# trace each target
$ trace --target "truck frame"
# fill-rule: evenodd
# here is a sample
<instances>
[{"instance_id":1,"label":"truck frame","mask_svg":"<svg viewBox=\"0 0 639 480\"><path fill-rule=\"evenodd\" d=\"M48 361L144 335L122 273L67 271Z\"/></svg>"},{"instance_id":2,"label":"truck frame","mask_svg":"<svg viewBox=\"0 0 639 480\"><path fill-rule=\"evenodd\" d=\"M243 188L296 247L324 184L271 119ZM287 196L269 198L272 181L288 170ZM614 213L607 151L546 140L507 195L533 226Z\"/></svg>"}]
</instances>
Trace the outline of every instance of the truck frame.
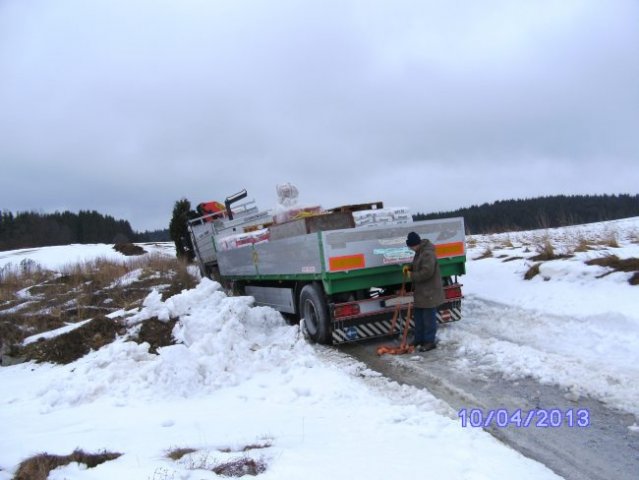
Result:
<instances>
[{"instance_id":1,"label":"truck frame","mask_svg":"<svg viewBox=\"0 0 639 480\"><path fill-rule=\"evenodd\" d=\"M232 235L253 231L272 222L269 212L259 211L252 201L230 209L230 204L247 196L245 191L226 199L226 214L210 214L188 221L188 228L202 275L216 280L236 293L254 297L256 305L270 306L291 319L301 320L308 336L314 341L323 344L338 344L385 336L402 331L403 315L395 333L391 331L391 319L396 309L406 312L413 299L412 294L401 292L404 281L402 266L412 261L413 252L404 245L407 234L412 231L434 243L443 280L446 302L438 308L437 318L441 324L461 319L462 286L457 278L465 273L466 254L464 222L462 217L390 225L338 228L344 225L344 214L353 216L348 211L297 219L285 226L286 236L246 245L238 248L223 249L222 240Z\"/></svg>"}]
</instances>

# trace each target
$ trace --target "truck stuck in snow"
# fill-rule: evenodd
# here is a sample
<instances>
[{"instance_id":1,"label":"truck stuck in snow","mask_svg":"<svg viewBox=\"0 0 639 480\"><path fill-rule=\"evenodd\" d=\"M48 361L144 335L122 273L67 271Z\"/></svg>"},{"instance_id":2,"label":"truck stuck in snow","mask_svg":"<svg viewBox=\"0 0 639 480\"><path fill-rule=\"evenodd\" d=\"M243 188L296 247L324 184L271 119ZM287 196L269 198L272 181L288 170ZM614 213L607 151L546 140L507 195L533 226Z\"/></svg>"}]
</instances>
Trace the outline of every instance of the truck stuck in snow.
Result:
<instances>
[{"instance_id":1,"label":"truck stuck in snow","mask_svg":"<svg viewBox=\"0 0 639 480\"><path fill-rule=\"evenodd\" d=\"M403 314L396 326L392 319L395 310L406 313L413 296L403 288L406 281L401 266L411 262L414 254L405 244L406 235L412 231L431 241L435 246L444 286L446 302L438 308L438 320L442 323L460 320L462 293L458 277L465 273L466 249L463 217L414 222L406 208L385 209L381 202L343 206L325 210L315 206L303 208L288 206L273 212L259 210L253 200L239 204L248 194L244 191L227 198L224 204L213 202L199 205L201 216L189 221L188 228L201 273L240 294L254 297L256 305L269 306L290 317L302 320L307 334L313 341L324 344L351 342L398 333L393 328L402 328Z\"/></svg>"}]
</instances>

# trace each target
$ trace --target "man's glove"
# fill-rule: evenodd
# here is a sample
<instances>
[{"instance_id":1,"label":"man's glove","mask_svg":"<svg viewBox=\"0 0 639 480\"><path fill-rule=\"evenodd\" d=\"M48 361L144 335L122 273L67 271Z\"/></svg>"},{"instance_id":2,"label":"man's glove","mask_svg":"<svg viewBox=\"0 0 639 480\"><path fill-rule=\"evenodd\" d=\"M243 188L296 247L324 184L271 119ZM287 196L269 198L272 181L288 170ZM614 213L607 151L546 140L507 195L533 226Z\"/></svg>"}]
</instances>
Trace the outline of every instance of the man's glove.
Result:
<instances>
[{"instance_id":1,"label":"man's glove","mask_svg":"<svg viewBox=\"0 0 639 480\"><path fill-rule=\"evenodd\" d=\"M402 271L404 275L410 275L411 270L412 272L412 267L409 265L404 265Z\"/></svg>"}]
</instances>

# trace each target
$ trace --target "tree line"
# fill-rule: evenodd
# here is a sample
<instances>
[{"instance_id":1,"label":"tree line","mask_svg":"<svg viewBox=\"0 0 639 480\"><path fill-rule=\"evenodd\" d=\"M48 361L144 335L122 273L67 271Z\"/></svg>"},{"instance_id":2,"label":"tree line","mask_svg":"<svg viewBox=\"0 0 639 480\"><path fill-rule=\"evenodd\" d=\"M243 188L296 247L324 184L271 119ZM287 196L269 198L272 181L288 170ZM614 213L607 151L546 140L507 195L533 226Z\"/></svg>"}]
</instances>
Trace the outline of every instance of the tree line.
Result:
<instances>
[{"instance_id":1,"label":"tree line","mask_svg":"<svg viewBox=\"0 0 639 480\"><path fill-rule=\"evenodd\" d=\"M525 199L506 200L463 208L452 211L426 214L420 213L413 215L414 221L459 216L464 217L467 234L489 233L559 227L639 216L639 195L620 194L622 195L578 195L568 196L562 195Z\"/></svg>"},{"instance_id":2,"label":"tree line","mask_svg":"<svg viewBox=\"0 0 639 480\"><path fill-rule=\"evenodd\" d=\"M139 233L133 231L128 221L101 214L96 211L82 211L74 213L68 211L51 213L27 212L19 212L15 214L9 211L3 211L0 215L0 250L6 250L70 244L75 243L85 244L94 243L117 243L155 241L165 241L169 239L168 230L150 231Z\"/></svg>"},{"instance_id":3,"label":"tree line","mask_svg":"<svg viewBox=\"0 0 639 480\"><path fill-rule=\"evenodd\" d=\"M140 232L133 231L128 221L121 220L93 211L43 213L35 212L21 212L14 214L9 211L0 212L0 250L72 244L174 241L179 256L192 256L192 248L186 226L187 220L198 214L191 210L190 203L186 198L175 202L173 216L168 229ZM467 233L488 233L556 227L639 216L639 195L622 194L618 195L583 195L567 196L563 195L526 199L506 200L463 208L452 211L425 214L419 212L413 216L414 220L436 219L457 216L464 217Z\"/></svg>"}]
</instances>

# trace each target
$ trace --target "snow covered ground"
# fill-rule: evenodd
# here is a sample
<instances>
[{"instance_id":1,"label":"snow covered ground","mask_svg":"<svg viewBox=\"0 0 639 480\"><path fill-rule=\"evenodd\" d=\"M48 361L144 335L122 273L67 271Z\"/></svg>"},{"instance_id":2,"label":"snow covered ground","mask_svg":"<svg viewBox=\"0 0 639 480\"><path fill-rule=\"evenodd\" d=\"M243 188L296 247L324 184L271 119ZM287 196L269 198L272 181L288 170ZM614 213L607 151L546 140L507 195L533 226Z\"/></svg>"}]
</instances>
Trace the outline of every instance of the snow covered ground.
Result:
<instances>
[{"instance_id":1,"label":"snow covered ground","mask_svg":"<svg viewBox=\"0 0 639 480\"><path fill-rule=\"evenodd\" d=\"M306 344L297 326L287 325L274 310L251 306L247 298L227 298L214 282L204 279L196 288L162 301L158 294L149 294L141 311L122 313L133 326L155 315L159 318L180 317L173 334L181 343L150 354L146 345L138 345L123 338L66 366L25 364L0 368L0 480L9 480L20 461L39 452L66 455L78 447L88 452L111 451L124 455L89 470L75 463L51 472L50 479L218 479L212 468L227 461L249 456L267 465L261 479L437 478L475 480L512 478L527 479L559 478L546 467L519 454L480 429L462 428L455 411L426 391L391 382L334 349ZM584 260L612 252L621 258L639 257L639 218L614 222L546 231L472 237L469 242L468 274L464 277L467 317L440 330L441 341L455 344L460 367L468 356L479 357L485 369L511 377L526 376L568 387L572 395L591 395L638 415L639 287L627 284L630 273L615 273L600 278L605 268L585 265ZM523 280L537 245L548 239L559 253L567 253L580 237L601 241L590 250L566 259L543 262L535 279ZM0 262L32 258L52 268L73 262L84 245L47 251L0 252ZM491 302L511 306L516 315L494 317ZM195 450L178 460L171 460L166 453L181 447ZM602 245L615 235L619 249ZM492 257L473 261L490 249ZM522 258L505 262L505 256ZM55 261L47 256L55 250ZM96 255L105 254L96 246Z\"/></svg>"},{"instance_id":2,"label":"snow covered ground","mask_svg":"<svg viewBox=\"0 0 639 480\"><path fill-rule=\"evenodd\" d=\"M508 378L532 377L543 383L560 385L568 390L567 399L587 395L605 402L611 407L639 415L639 285L629 285L633 272L610 272L610 268L585 264L589 260L614 255L622 259L639 258L639 218L627 219L565 228L472 237L468 254L467 274L463 279L467 296L464 308L468 315L453 328L442 329L441 341L458 343L458 365L463 368L471 357L488 371L499 372ZM527 281L523 276L536 261L532 259L547 242L553 246L556 254L573 256L540 262L539 274ZM573 251L586 244L591 245L587 251ZM488 251L492 253L490 257L482 258Z\"/></svg>"}]
</instances>

